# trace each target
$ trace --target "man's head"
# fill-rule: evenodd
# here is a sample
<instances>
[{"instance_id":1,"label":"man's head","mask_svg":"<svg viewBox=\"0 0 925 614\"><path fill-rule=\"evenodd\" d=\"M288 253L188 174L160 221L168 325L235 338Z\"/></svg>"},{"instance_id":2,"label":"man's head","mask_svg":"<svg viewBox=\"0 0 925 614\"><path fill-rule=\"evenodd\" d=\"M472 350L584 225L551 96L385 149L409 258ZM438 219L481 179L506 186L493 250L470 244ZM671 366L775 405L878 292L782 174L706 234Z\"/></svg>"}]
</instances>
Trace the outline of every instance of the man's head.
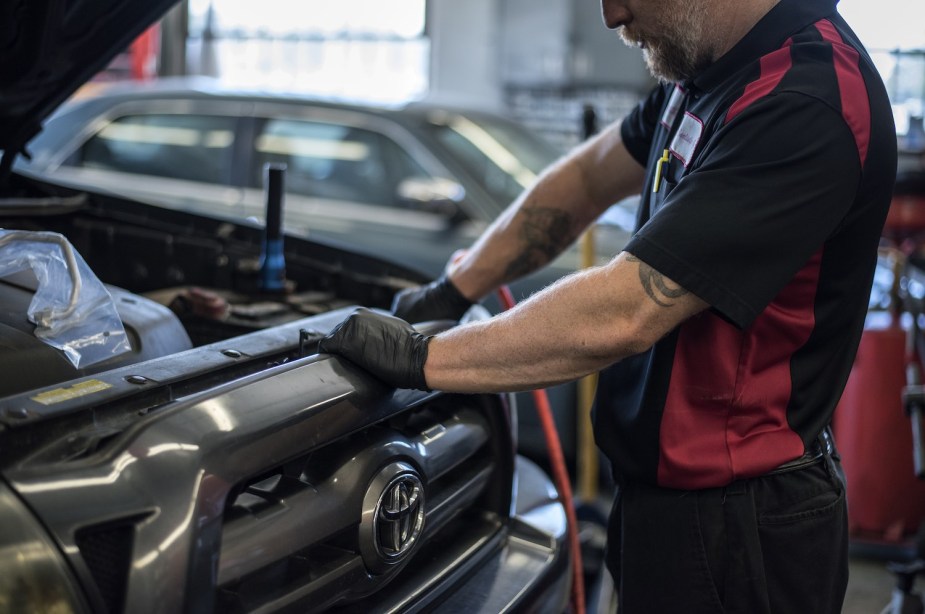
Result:
<instances>
[{"instance_id":1,"label":"man's head","mask_svg":"<svg viewBox=\"0 0 925 614\"><path fill-rule=\"evenodd\" d=\"M670 82L693 78L732 47L778 0L602 0L602 12L607 27L617 30L626 44L641 47L650 72L658 79Z\"/></svg>"}]
</instances>

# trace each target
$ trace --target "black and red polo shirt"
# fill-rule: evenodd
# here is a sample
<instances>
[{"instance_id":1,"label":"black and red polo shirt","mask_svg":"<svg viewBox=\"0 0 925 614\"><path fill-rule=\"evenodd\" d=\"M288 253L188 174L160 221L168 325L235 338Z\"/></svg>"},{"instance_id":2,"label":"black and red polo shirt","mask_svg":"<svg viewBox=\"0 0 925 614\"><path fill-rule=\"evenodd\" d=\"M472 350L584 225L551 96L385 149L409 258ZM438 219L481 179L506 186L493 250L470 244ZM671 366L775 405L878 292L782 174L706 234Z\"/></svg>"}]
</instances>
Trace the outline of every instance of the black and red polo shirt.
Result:
<instances>
[{"instance_id":1,"label":"black and red polo shirt","mask_svg":"<svg viewBox=\"0 0 925 614\"><path fill-rule=\"evenodd\" d=\"M865 319L880 234L889 204L896 166L896 138L891 109L882 81L856 36L837 13L834 0L781 0L735 47L691 81L657 87L622 123L622 138L631 155L648 169L635 235L624 249L709 303L712 308L687 321L645 353L622 361L602 372L594 418L597 443L613 462L616 477L683 489L723 486L739 478L757 476L802 455L831 418L852 365Z\"/></svg>"}]
</instances>

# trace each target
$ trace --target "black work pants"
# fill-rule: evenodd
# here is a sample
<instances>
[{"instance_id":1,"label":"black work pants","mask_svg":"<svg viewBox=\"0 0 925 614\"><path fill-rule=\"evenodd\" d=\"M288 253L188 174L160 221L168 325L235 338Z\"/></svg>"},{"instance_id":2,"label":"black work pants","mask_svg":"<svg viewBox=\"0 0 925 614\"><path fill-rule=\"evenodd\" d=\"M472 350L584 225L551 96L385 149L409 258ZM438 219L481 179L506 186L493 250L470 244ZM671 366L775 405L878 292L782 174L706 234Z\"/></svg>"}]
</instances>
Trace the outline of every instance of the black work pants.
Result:
<instances>
[{"instance_id":1,"label":"black work pants","mask_svg":"<svg viewBox=\"0 0 925 614\"><path fill-rule=\"evenodd\" d=\"M682 491L629 483L619 488L609 524L607 562L617 588L621 614L731 613L752 614L840 614L848 581L846 501L840 467L831 458L802 469L737 481L726 487L696 491Z\"/></svg>"}]
</instances>

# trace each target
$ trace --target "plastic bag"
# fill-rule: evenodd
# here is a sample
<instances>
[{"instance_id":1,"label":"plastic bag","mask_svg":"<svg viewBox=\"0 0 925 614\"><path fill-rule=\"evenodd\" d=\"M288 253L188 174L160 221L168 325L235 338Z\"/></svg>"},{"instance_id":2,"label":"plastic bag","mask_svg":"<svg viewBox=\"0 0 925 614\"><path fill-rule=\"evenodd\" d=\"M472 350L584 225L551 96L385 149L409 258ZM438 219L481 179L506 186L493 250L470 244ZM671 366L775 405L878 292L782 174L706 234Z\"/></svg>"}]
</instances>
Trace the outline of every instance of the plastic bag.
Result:
<instances>
[{"instance_id":1,"label":"plastic bag","mask_svg":"<svg viewBox=\"0 0 925 614\"><path fill-rule=\"evenodd\" d=\"M125 331L110 294L66 238L58 233L0 230L0 278L30 269L39 284L27 311L28 320L36 325L35 336L47 344L62 351L75 368L87 367L131 350Z\"/></svg>"}]
</instances>

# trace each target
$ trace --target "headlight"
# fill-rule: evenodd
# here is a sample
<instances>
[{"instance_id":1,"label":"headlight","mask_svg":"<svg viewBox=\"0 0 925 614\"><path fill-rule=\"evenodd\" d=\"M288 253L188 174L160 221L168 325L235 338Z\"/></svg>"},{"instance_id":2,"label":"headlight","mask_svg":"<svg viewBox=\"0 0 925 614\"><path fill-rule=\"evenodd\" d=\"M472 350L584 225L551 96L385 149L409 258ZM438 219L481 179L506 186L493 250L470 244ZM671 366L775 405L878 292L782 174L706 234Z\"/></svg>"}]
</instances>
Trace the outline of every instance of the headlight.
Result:
<instances>
[{"instance_id":1,"label":"headlight","mask_svg":"<svg viewBox=\"0 0 925 614\"><path fill-rule=\"evenodd\" d=\"M6 484L0 483L0 612L26 612L38 614L81 614L90 612L72 575L61 553L32 515Z\"/></svg>"}]
</instances>

